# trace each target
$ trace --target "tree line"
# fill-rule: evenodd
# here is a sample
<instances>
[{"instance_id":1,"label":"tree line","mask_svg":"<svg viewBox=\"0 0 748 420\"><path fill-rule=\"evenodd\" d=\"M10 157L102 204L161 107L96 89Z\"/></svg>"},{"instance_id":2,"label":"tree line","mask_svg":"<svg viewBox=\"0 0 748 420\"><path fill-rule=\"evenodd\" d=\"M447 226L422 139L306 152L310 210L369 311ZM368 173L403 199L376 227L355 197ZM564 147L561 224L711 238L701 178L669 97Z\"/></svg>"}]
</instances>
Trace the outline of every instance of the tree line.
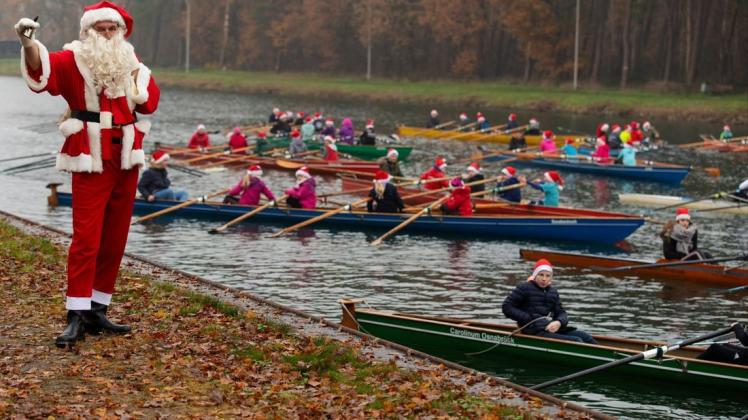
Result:
<instances>
[{"instance_id":1,"label":"tree line","mask_svg":"<svg viewBox=\"0 0 748 420\"><path fill-rule=\"evenodd\" d=\"M192 67L351 74L365 74L367 67L367 50L370 46L372 77L475 79L511 79L531 83L568 84L573 76L577 0L284 0L127 0L119 2L133 14L136 23L132 40L142 59L152 66L184 66L186 58L186 11L189 3L191 44L189 60ZM748 86L748 30L748 2L741 0L579 0L579 79L581 84L617 86L670 84L692 86L702 84ZM43 26L42 39L55 48L76 36L82 6L94 0L4 0L3 15L3 27L9 28L17 17L39 15Z\"/></svg>"}]
</instances>

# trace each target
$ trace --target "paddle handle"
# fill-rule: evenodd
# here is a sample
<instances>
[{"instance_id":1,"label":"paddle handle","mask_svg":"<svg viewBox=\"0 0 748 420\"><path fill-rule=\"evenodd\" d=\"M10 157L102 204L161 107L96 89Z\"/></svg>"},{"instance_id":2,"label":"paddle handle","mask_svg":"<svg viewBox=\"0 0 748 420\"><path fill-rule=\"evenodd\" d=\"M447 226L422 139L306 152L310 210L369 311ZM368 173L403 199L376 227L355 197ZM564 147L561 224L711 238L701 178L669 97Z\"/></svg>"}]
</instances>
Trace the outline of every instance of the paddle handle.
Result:
<instances>
[{"instance_id":1,"label":"paddle handle","mask_svg":"<svg viewBox=\"0 0 748 420\"><path fill-rule=\"evenodd\" d=\"M339 208L329 211L313 218L289 227L283 229L271 235L274 238L299 229L312 224L336 214L340 213L346 210L354 208L370 200L368 197L367 198L356 201L348 205L343 206Z\"/></svg>"},{"instance_id":2,"label":"paddle handle","mask_svg":"<svg viewBox=\"0 0 748 420\"><path fill-rule=\"evenodd\" d=\"M610 368L626 364L643 359L648 359L661 356L668 352L693 344L713 338L728 333L732 330L732 326L730 326L708 334L695 338L682 341L671 346L665 345L648 350L644 352L588 369L530 387L533 390L540 390L564 382L575 379Z\"/></svg>"},{"instance_id":3,"label":"paddle handle","mask_svg":"<svg viewBox=\"0 0 748 420\"><path fill-rule=\"evenodd\" d=\"M157 211L141 217L131 222L131 225L133 225L146 221L191 205L204 200L202 197L198 198L191 199L171 207ZM214 197L215 196L227 193L230 189L224 189L205 196L205 199Z\"/></svg>"},{"instance_id":4,"label":"paddle handle","mask_svg":"<svg viewBox=\"0 0 748 420\"><path fill-rule=\"evenodd\" d=\"M441 204L449 198L449 196L445 196L429 205L425 207L420 211L411 216L403 222L394 228L384 234L372 242L371 243L372 246L377 246L381 244L384 240L398 232L406 227L417 219L423 214L427 212L431 209Z\"/></svg>"},{"instance_id":5,"label":"paddle handle","mask_svg":"<svg viewBox=\"0 0 748 420\"><path fill-rule=\"evenodd\" d=\"M284 195L277 199L278 200L273 200L263 205L258 207L253 210L238 217L217 228L212 231L215 233L219 233L224 231L228 228L247 219L260 212L266 209L275 203L276 203L287 198L287 195Z\"/></svg>"}]
</instances>

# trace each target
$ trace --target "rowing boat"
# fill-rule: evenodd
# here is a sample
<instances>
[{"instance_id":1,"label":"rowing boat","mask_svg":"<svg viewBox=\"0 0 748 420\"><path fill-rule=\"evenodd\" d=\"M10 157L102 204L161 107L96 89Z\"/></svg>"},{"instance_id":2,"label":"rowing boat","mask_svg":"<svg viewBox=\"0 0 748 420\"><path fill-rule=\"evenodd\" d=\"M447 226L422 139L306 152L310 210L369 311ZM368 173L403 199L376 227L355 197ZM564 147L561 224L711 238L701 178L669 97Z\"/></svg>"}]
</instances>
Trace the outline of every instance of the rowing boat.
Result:
<instances>
[{"instance_id":1,"label":"rowing boat","mask_svg":"<svg viewBox=\"0 0 748 420\"><path fill-rule=\"evenodd\" d=\"M491 239L506 238L519 238L530 240L570 241L611 245L627 237L643 224L643 220L630 217L605 217L521 216L505 213L500 209L496 209L489 213L469 217L457 216L446 216L436 212L422 216L404 230L411 233L423 233L433 235L445 234L471 238L478 237ZM363 229L391 230L412 215L408 213L369 213L365 211L349 211L336 214L319 223L335 227ZM170 213L176 217L189 217L219 219L232 219L256 208L256 206L232 205L209 201L202 203L197 203ZM291 225L316 217L330 210L329 208L306 209L297 209L282 207L270 207L253 216L252 220L281 223ZM179 203L172 201L159 201L151 202L138 198L134 204L134 213L145 214L165 209ZM72 206L72 194L53 191L60 205Z\"/></svg>"},{"instance_id":2,"label":"rowing boat","mask_svg":"<svg viewBox=\"0 0 748 420\"><path fill-rule=\"evenodd\" d=\"M498 325L473 320L420 315L408 313L354 307L359 300L341 300L343 308L342 325L376 337L463 364L479 365L484 369L501 374L500 368L510 362L513 370L523 366L545 368L544 375L559 376L633 355L666 344L660 342L602 336L594 336L598 345L585 344L521 334L511 334L517 327L513 325ZM655 358L638 361L615 368L616 380L634 382L643 378L649 381L664 381L671 387L679 387L702 394L705 387L714 387L744 395L748 392L748 366L700 360L696 357L704 351L704 347L688 346L668 353L664 358ZM589 377L597 382L612 374L608 371L605 375L595 374Z\"/></svg>"},{"instance_id":3,"label":"rowing boat","mask_svg":"<svg viewBox=\"0 0 748 420\"><path fill-rule=\"evenodd\" d=\"M748 269L739 267L733 268L716 264L687 264L689 265L633 268L623 271L606 271L606 274L617 275L633 275L663 279L682 280L728 286L740 286L748 284ZM623 267L652 264L652 261L616 258L581 254L540 250L520 249L520 256L525 259L533 261L543 258L548 260L555 265L568 266L591 269L595 271L594 267L609 268ZM671 260L660 259L656 263L675 262Z\"/></svg>"},{"instance_id":4,"label":"rowing boat","mask_svg":"<svg viewBox=\"0 0 748 420\"><path fill-rule=\"evenodd\" d=\"M693 198L674 196L628 193L619 194L619 203L650 207L673 206L679 205L697 210L706 210L715 212L739 215L748 215L748 203L743 203L722 199L710 199L697 201L693 202Z\"/></svg>"},{"instance_id":5,"label":"rowing boat","mask_svg":"<svg viewBox=\"0 0 748 420\"><path fill-rule=\"evenodd\" d=\"M661 163L641 164L634 166L626 166L618 164L607 164L598 162L575 159L571 160L539 156L532 157L528 156L521 156L512 162L518 166L522 165L574 172L584 173L642 181L647 181L674 184L680 184L692 168L685 166ZM519 157L514 154L507 153L502 155L487 157L486 161L499 161Z\"/></svg>"},{"instance_id":6,"label":"rowing boat","mask_svg":"<svg viewBox=\"0 0 748 420\"><path fill-rule=\"evenodd\" d=\"M404 137L420 137L433 139L465 141L491 142L495 143L508 144L513 135L499 132L495 133L467 132L462 133L457 131L446 130L439 130L400 125L397 129L398 135ZM565 135L556 137L556 144L562 146L567 138L572 138L578 143L586 140L588 136L580 135ZM538 146L542 140L542 135L527 135L524 137L526 143L531 146Z\"/></svg>"}]
</instances>

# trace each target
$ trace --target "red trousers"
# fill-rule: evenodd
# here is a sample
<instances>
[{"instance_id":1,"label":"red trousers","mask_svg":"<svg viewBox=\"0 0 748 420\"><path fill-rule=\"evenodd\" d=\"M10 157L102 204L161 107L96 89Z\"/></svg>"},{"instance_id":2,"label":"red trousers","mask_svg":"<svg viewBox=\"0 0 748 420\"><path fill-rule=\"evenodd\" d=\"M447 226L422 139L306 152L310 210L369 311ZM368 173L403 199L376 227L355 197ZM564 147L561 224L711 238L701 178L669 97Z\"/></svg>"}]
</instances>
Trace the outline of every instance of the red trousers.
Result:
<instances>
[{"instance_id":1,"label":"red trousers","mask_svg":"<svg viewBox=\"0 0 748 420\"><path fill-rule=\"evenodd\" d=\"M73 173L72 189L73 195L73 237L68 256L68 282L66 308L70 310L85 310L90 309L91 300L106 305L110 303L121 261L127 240L139 173L138 168L127 170L120 169L121 145L113 144L111 152L111 159L103 161L103 173Z\"/></svg>"}]
</instances>

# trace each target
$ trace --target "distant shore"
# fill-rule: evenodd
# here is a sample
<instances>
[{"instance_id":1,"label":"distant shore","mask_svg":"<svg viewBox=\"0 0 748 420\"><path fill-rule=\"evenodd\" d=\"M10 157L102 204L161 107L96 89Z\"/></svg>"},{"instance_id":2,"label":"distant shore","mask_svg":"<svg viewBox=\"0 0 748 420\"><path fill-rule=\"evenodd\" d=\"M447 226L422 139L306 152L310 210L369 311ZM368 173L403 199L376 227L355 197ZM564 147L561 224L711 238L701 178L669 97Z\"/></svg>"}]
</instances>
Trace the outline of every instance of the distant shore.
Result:
<instances>
[{"instance_id":1,"label":"distant shore","mask_svg":"<svg viewBox=\"0 0 748 420\"><path fill-rule=\"evenodd\" d=\"M707 95L696 93L665 93L654 90L634 89L621 90L606 88L572 90L568 87L526 85L509 81L456 81L442 80L412 81L376 78L370 82L361 77L323 75L308 73L282 73L196 69L187 74L181 69L155 68L154 74L161 86L258 94L297 95L329 99L334 98L372 100L386 102L422 103L425 110L442 105L493 107L509 109L630 117L729 123L733 124L748 123L748 95L744 92L725 95ZM17 59L2 59L0 63L0 75L18 75Z\"/></svg>"}]
</instances>

